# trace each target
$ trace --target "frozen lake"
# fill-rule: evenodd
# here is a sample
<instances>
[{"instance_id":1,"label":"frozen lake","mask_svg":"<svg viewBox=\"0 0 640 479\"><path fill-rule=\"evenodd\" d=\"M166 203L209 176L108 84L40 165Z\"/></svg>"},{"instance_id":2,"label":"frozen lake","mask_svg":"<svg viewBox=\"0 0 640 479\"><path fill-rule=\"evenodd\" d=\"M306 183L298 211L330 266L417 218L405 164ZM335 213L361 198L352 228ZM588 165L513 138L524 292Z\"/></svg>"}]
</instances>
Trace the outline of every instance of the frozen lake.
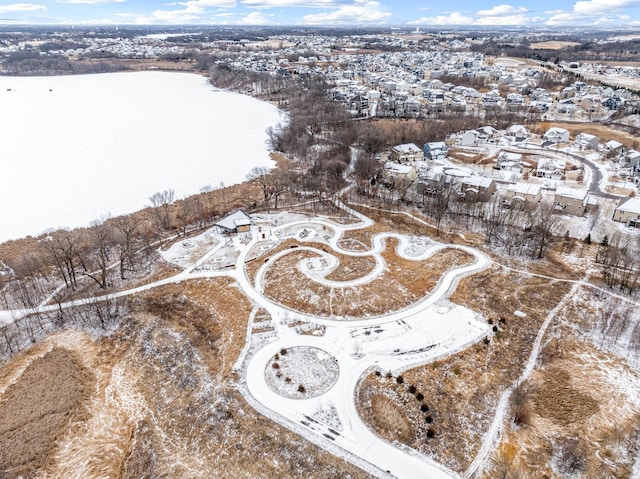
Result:
<instances>
[{"instance_id":1,"label":"frozen lake","mask_svg":"<svg viewBox=\"0 0 640 479\"><path fill-rule=\"evenodd\" d=\"M83 226L106 214L116 215L134 211L150 204L148 198L155 192L173 188L178 198L197 192L205 185L234 184L242 181L251 167L273 165L268 154L266 129L285 120L281 112L272 105L247 96L214 89L204 77L194 74L155 72L136 72L93 75L46 77L0 77L0 241L37 234L48 228Z\"/></svg>"}]
</instances>

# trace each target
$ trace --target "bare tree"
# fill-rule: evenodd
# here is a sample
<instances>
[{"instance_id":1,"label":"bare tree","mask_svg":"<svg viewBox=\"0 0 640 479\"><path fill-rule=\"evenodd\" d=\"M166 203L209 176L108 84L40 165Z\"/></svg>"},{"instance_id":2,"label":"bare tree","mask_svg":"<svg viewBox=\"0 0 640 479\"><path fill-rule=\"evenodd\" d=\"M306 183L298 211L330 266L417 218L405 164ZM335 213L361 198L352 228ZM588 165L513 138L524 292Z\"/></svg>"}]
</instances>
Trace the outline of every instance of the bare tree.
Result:
<instances>
[{"instance_id":1,"label":"bare tree","mask_svg":"<svg viewBox=\"0 0 640 479\"><path fill-rule=\"evenodd\" d=\"M149 199L155 212L156 218L159 228L167 230L169 229L171 225L169 209L175 198L175 193L173 189L169 189L163 191L154 193Z\"/></svg>"},{"instance_id":2,"label":"bare tree","mask_svg":"<svg viewBox=\"0 0 640 479\"><path fill-rule=\"evenodd\" d=\"M103 219L93 221L87 235L86 253L79 257L84 270L84 274L96 282L101 289L107 288L108 284L109 264L114 243L113 232L109 224Z\"/></svg>"},{"instance_id":3,"label":"bare tree","mask_svg":"<svg viewBox=\"0 0 640 479\"><path fill-rule=\"evenodd\" d=\"M128 215L115 218L112 221L115 230L114 233L115 246L118 254L120 278L126 280L126 273L136 268L136 262L137 252L142 246L137 236L140 225L140 221L136 215Z\"/></svg>"},{"instance_id":4,"label":"bare tree","mask_svg":"<svg viewBox=\"0 0 640 479\"><path fill-rule=\"evenodd\" d=\"M268 203L272 196L272 183L273 179L270 174L271 168L264 166L258 166L252 168L246 176L246 180L252 182L256 184L261 188L263 195L264 202L268 207Z\"/></svg>"}]
</instances>

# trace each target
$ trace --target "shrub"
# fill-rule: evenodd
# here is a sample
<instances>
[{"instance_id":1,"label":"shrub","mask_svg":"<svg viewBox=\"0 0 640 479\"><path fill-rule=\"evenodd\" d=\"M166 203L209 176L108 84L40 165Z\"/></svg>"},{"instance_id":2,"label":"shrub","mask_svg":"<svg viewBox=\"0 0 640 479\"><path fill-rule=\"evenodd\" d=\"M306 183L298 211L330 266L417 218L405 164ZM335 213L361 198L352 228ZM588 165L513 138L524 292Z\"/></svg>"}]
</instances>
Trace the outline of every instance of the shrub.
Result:
<instances>
[{"instance_id":1,"label":"shrub","mask_svg":"<svg viewBox=\"0 0 640 479\"><path fill-rule=\"evenodd\" d=\"M299 392L304 394L306 392L306 388L301 384L299 384L297 389L298 391Z\"/></svg>"},{"instance_id":2,"label":"shrub","mask_svg":"<svg viewBox=\"0 0 640 479\"><path fill-rule=\"evenodd\" d=\"M396 379L396 382L399 384L403 384L404 380L403 376L402 375L398 375Z\"/></svg>"},{"instance_id":3,"label":"shrub","mask_svg":"<svg viewBox=\"0 0 640 479\"><path fill-rule=\"evenodd\" d=\"M274 357L274 360L279 360L280 358L279 354L277 352Z\"/></svg>"},{"instance_id":4,"label":"shrub","mask_svg":"<svg viewBox=\"0 0 640 479\"><path fill-rule=\"evenodd\" d=\"M280 365L276 362L275 362L272 364L272 368L275 369L280 369Z\"/></svg>"},{"instance_id":5,"label":"shrub","mask_svg":"<svg viewBox=\"0 0 640 479\"><path fill-rule=\"evenodd\" d=\"M285 377L285 381L286 383L290 383L291 382L291 378L289 377Z\"/></svg>"},{"instance_id":6,"label":"shrub","mask_svg":"<svg viewBox=\"0 0 640 479\"><path fill-rule=\"evenodd\" d=\"M433 419L431 415L427 415L425 418L425 422L429 424L431 424L433 421Z\"/></svg>"},{"instance_id":7,"label":"shrub","mask_svg":"<svg viewBox=\"0 0 640 479\"><path fill-rule=\"evenodd\" d=\"M434 438L436 433L435 434L435 429L431 427L429 427L426 434L427 438Z\"/></svg>"},{"instance_id":8,"label":"shrub","mask_svg":"<svg viewBox=\"0 0 640 479\"><path fill-rule=\"evenodd\" d=\"M379 377L381 376L381 372L378 370L376 370L375 373L376 376Z\"/></svg>"},{"instance_id":9,"label":"shrub","mask_svg":"<svg viewBox=\"0 0 640 479\"><path fill-rule=\"evenodd\" d=\"M422 401L424 399L424 395L422 393L418 393L416 394L416 398L418 401Z\"/></svg>"},{"instance_id":10,"label":"shrub","mask_svg":"<svg viewBox=\"0 0 640 479\"><path fill-rule=\"evenodd\" d=\"M416 392L416 387L414 385L410 385L408 389L411 394L415 394Z\"/></svg>"},{"instance_id":11,"label":"shrub","mask_svg":"<svg viewBox=\"0 0 640 479\"><path fill-rule=\"evenodd\" d=\"M420 407L421 412L427 412L429 410L428 405L423 403Z\"/></svg>"},{"instance_id":12,"label":"shrub","mask_svg":"<svg viewBox=\"0 0 640 479\"><path fill-rule=\"evenodd\" d=\"M284 356L285 355L287 354L287 350L286 348L282 348L280 351L280 354Z\"/></svg>"}]
</instances>

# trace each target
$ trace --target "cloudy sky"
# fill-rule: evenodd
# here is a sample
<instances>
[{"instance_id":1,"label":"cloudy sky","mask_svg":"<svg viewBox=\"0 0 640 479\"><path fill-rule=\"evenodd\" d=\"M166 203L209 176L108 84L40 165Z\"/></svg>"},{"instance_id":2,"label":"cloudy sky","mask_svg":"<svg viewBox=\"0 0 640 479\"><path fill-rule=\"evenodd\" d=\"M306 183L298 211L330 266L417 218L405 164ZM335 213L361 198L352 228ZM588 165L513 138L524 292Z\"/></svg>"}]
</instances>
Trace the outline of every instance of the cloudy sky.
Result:
<instances>
[{"instance_id":1,"label":"cloudy sky","mask_svg":"<svg viewBox=\"0 0 640 479\"><path fill-rule=\"evenodd\" d=\"M0 0L0 24L53 23L76 24L128 24L303 25L370 25L405 25L428 26L466 25L579 26L640 26L640 0L524 0L513 4L487 1L455 0L444 1L422 0L197 0L175 1L149 0L46 0L20 3Z\"/></svg>"}]
</instances>

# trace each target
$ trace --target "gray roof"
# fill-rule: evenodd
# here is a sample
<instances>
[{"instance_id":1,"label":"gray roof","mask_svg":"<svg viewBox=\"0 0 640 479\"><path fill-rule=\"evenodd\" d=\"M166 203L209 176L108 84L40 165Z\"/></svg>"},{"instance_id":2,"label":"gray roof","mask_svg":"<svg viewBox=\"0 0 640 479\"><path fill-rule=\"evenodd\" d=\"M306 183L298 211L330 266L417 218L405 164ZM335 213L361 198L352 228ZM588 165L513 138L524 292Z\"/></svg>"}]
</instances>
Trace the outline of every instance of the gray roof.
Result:
<instances>
[{"instance_id":1,"label":"gray roof","mask_svg":"<svg viewBox=\"0 0 640 479\"><path fill-rule=\"evenodd\" d=\"M235 230L239 226L245 226L251 224L251 217L241 210L237 210L223 218L219 221L215 223L215 225L223 228L230 231Z\"/></svg>"}]
</instances>

